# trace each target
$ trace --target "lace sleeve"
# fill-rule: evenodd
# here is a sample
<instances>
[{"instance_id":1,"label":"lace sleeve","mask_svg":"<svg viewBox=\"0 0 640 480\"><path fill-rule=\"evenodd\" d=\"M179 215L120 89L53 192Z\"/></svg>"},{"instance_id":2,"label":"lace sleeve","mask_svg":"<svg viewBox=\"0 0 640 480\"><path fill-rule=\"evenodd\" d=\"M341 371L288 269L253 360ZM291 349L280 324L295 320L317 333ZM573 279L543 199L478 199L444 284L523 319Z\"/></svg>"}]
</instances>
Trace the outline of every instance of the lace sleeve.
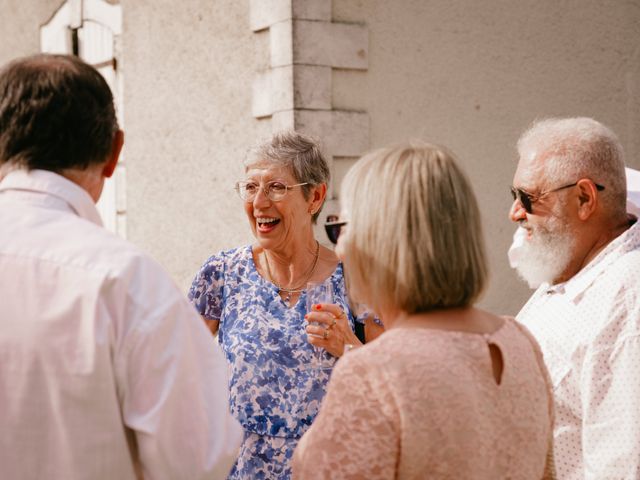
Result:
<instances>
[{"instance_id":1,"label":"lace sleeve","mask_svg":"<svg viewBox=\"0 0 640 480\"><path fill-rule=\"evenodd\" d=\"M293 479L375 479L395 478L395 469L399 453L399 419L392 395L367 358L364 351L354 351L341 359L333 372L327 393L318 416L310 429L302 438L295 452L293 462Z\"/></svg>"}]
</instances>

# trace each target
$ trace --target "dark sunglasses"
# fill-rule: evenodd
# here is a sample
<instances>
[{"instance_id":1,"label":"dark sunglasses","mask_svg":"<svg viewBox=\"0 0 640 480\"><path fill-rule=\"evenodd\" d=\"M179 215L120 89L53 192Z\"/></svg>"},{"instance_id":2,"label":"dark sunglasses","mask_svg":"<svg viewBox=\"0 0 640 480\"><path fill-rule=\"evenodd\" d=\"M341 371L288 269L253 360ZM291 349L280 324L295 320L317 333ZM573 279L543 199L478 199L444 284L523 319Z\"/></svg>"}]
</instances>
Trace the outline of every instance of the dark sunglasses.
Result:
<instances>
[{"instance_id":1,"label":"dark sunglasses","mask_svg":"<svg viewBox=\"0 0 640 480\"><path fill-rule=\"evenodd\" d=\"M532 214L532 204L534 203L544 196L554 192L576 186L577 182L566 185L550 190L539 193L541 194L535 195L531 194L519 188L511 187L510 190L514 201L517 199L528 214ZM598 184L594 184L599 192L606 188Z\"/></svg>"},{"instance_id":2,"label":"dark sunglasses","mask_svg":"<svg viewBox=\"0 0 640 480\"><path fill-rule=\"evenodd\" d=\"M336 221L332 222L328 222L324 224L325 230L329 239L333 244L337 244L338 239L340 235L342 227L349 223L346 221Z\"/></svg>"}]
</instances>

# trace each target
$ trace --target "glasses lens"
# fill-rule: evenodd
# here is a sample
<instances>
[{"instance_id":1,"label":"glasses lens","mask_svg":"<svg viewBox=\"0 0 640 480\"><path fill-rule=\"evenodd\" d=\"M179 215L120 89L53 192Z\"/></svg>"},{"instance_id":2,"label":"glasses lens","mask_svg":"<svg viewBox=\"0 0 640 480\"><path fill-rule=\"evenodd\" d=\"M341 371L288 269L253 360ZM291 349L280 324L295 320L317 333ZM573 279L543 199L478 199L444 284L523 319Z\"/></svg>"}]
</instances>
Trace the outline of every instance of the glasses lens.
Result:
<instances>
[{"instance_id":1,"label":"glasses lens","mask_svg":"<svg viewBox=\"0 0 640 480\"><path fill-rule=\"evenodd\" d=\"M252 182L236 182L236 190L239 196L244 200L249 202L252 201L256 194L258 189L258 185Z\"/></svg>"},{"instance_id":2,"label":"glasses lens","mask_svg":"<svg viewBox=\"0 0 640 480\"><path fill-rule=\"evenodd\" d=\"M532 208L531 202L531 198L527 193L522 190L511 187L511 193L515 202L516 198L521 204L527 213L532 214L531 206Z\"/></svg>"},{"instance_id":3,"label":"glasses lens","mask_svg":"<svg viewBox=\"0 0 640 480\"><path fill-rule=\"evenodd\" d=\"M265 194L266 192L267 197L273 201L278 201L283 199L287 192L287 186L282 183L278 182L271 182L267 184L266 190Z\"/></svg>"},{"instance_id":4,"label":"glasses lens","mask_svg":"<svg viewBox=\"0 0 640 480\"><path fill-rule=\"evenodd\" d=\"M340 235L342 227L347 223L345 222L331 222L325 224L325 230L329 239L331 243L336 244Z\"/></svg>"}]
</instances>

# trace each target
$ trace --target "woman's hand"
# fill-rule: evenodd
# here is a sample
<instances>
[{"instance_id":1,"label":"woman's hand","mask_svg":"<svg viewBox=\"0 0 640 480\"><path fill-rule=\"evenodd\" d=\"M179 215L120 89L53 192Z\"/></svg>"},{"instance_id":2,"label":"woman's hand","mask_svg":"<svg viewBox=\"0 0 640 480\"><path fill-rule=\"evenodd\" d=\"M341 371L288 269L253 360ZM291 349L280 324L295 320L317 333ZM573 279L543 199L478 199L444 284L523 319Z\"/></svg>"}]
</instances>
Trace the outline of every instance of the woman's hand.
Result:
<instances>
[{"instance_id":1,"label":"woman's hand","mask_svg":"<svg viewBox=\"0 0 640 480\"><path fill-rule=\"evenodd\" d=\"M309 343L315 346L323 348L337 358L343 355L345 344L362 345L350 327L347 316L340 306L333 304L316 304L304 317L309 324L306 328Z\"/></svg>"}]
</instances>

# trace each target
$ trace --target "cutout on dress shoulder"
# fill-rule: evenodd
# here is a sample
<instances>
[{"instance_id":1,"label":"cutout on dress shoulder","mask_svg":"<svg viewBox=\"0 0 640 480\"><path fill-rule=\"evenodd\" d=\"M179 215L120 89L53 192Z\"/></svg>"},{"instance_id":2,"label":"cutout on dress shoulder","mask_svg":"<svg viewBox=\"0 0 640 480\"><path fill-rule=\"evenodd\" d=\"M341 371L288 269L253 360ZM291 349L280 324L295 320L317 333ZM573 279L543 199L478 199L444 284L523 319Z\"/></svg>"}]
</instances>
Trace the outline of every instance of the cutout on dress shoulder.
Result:
<instances>
[{"instance_id":1,"label":"cutout on dress shoulder","mask_svg":"<svg viewBox=\"0 0 640 480\"><path fill-rule=\"evenodd\" d=\"M502 353L499 347L494 343L488 343L488 347L490 355L493 375L495 381L497 385L500 385L501 383L504 367L504 362Z\"/></svg>"}]
</instances>

